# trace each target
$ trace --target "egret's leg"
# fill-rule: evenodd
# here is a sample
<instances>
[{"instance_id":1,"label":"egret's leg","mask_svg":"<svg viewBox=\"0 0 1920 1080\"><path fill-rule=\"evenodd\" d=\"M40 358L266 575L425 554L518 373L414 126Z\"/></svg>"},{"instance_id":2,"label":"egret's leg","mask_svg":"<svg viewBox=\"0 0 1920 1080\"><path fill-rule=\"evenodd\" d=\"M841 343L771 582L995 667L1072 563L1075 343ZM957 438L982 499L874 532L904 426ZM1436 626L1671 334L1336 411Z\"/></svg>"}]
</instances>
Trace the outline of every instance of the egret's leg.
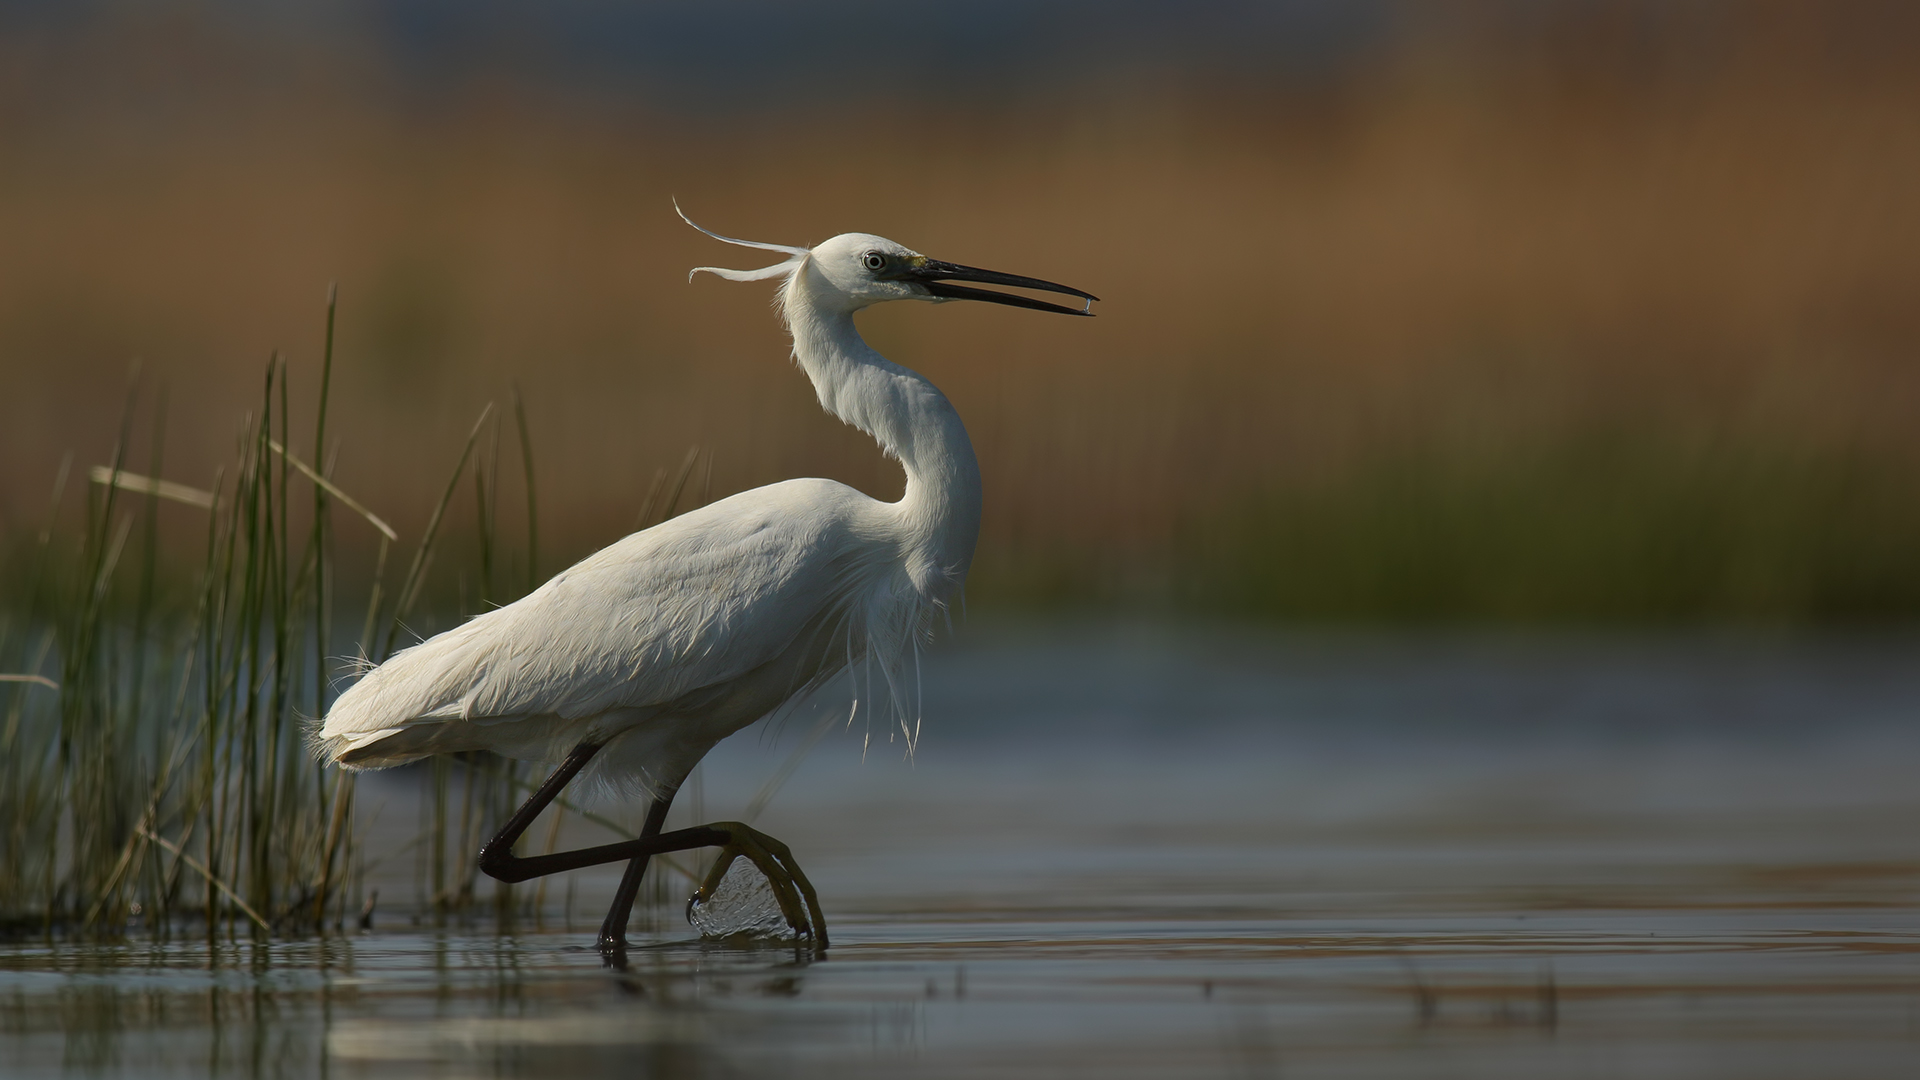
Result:
<instances>
[{"instance_id":1,"label":"egret's leg","mask_svg":"<svg viewBox=\"0 0 1920 1080\"><path fill-rule=\"evenodd\" d=\"M815 890L786 845L777 839L737 822L721 822L711 826L731 832L734 839L722 847L721 853L701 885L686 903L689 920L695 905L708 902L736 859L744 856L765 876L789 924L798 933L812 935L822 949L828 944L824 918Z\"/></svg>"},{"instance_id":2,"label":"egret's leg","mask_svg":"<svg viewBox=\"0 0 1920 1080\"><path fill-rule=\"evenodd\" d=\"M635 860L641 857L706 847L730 849L756 863L780 896L781 889L790 890L781 907L795 933L812 939L822 949L826 943L824 922L811 886L801 874L785 846L739 822L719 822L579 850L523 857L497 849L481 868L499 881L518 882L549 874L609 863ZM810 907L813 920L806 918Z\"/></svg>"},{"instance_id":3,"label":"egret's leg","mask_svg":"<svg viewBox=\"0 0 1920 1080\"><path fill-rule=\"evenodd\" d=\"M797 932L806 933L801 928L806 926L801 899L785 869L756 838L737 833L733 840L723 847L721 856L702 884L687 901L687 916L690 922L695 905L707 903L736 858L746 857L766 878L784 918Z\"/></svg>"},{"instance_id":4,"label":"egret's leg","mask_svg":"<svg viewBox=\"0 0 1920 1080\"><path fill-rule=\"evenodd\" d=\"M823 950L827 945L827 937L824 916L816 891L788 847L781 841L762 833L756 833L760 840L787 871L806 904L818 943Z\"/></svg>"},{"instance_id":5,"label":"egret's leg","mask_svg":"<svg viewBox=\"0 0 1920 1080\"><path fill-rule=\"evenodd\" d=\"M498 833L481 848L478 861L480 869L496 879L506 880L495 868L511 865L515 860L511 850L526 829L601 748L601 744L583 743L574 749L557 769L514 814Z\"/></svg>"},{"instance_id":6,"label":"egret's leg","mask_svg":"<svg viewBox=\"0 0 1920 1080\"><path fill-rule=\"evenodd\" d=\"M800 936L812 938L817 948L824 950L828 944L824 919L815 891L785 844L740 822L721 822L661 833L671 795L655 800L639 838L579 850L521 857L511 850L525 830L600 749L599 744L581 744L480 851L479 868L495 879L515 884L535 877L625 860L629 865L601 933L601 943L617 946L624 941L624 927L646 865L651 855L708 847L723 848L723 857L694 899L707 899L734 858L746 857L766 876L792 929Z\"/></svg>"},{"instance_id":7,"label":"egret's leg","mask_svg":"<svg viewBox=\"0 0 1920 1080\"><path fill-rule=\"evenodd\" d=\"M651 852L642 852L630 860L599 934L598 943L601 948L625 947L625 929L639 888L651 857ZM643 841L657 836L661 833L674 793L670 791L651 802L639 839Z\"/></svg>"}]
</instances>

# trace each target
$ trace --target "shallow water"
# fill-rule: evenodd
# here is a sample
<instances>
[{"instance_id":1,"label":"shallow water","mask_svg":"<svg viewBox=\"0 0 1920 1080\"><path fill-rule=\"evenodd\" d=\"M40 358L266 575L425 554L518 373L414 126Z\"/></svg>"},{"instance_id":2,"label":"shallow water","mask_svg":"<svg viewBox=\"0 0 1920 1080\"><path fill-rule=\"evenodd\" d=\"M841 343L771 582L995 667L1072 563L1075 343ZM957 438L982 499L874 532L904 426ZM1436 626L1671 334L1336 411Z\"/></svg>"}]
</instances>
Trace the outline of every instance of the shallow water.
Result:
<instances>
[{"instance_id":1,"label":"shallow water","mask_svg":"<svg viewBox=\"0 0 1920 1080\"><path fill-rule=\"evenodd\" d=\"M672 908L640 913L626 972L606 969L588 943L614 876L585 873L510 931L416 925L405 866L389 859L373 930L324 941L0 947L0 1062L6 1075L1151 1076L1871 1077L1920 1075L1920 640L1285 638L1240 632L1058 626L978 631L931 658L925 678L928 723L911 761L878 731L861 759L862 727L826 737L756 823L789 842L821 890L835 942L821 962L777 946L700 943ZM735 817L814 724L800 715L778 732L747 732L715 753L676 814ZM365 788L372 842L407 832L418 778L398 773Z\"/></svg>"}]
</instances>

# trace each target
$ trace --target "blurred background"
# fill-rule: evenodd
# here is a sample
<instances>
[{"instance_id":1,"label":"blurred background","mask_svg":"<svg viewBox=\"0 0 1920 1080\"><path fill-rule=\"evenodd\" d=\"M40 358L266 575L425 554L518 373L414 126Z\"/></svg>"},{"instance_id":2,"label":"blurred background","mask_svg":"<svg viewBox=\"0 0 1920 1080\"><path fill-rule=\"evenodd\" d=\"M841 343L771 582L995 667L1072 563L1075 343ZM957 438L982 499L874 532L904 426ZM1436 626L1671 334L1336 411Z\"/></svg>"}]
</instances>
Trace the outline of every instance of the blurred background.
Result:
<instances>
[{"instance_id":1,"label":"blurred background","mask_svg":"<svg viewBox=\"0 0 1920 1080\"><path fill-rule=\"evenodd\" d=\"M0 965L0 1058L34 1074L246 1075L244 1062L330 1060L397 1077L446 1056L492 1075L748 1075L759 1053L782 1075L1101 1075L1291 1076L1436 1072L1482 1077L1916 1076L1920 793L1920 113L1920 5L1896 0L981 0L907 4L874 0L0 0L0 677ZM724 235L792 244L870 230L942 259L1059 281L1103 296L1093 320L981 305L886 305L861 316L869 342L942 386L968 423L985 475L984 529L957 640L927 652L919 749L837 687L718 747L682 792L669 827L736 815L792 844L821 888L842 962L807 969L691 939L680 881L655 863L639 916L647 989L604 983L584 943L619 878L615 867L495 892L469 856L515 798L497 761L449 758L348 783L313 769L296 734L358 647L374 657L520 591L663 513L792 476L829 476L892 499L903 479L868 439L821 412L769 304L773 289L686 272L765 263L681 224L671 201ZM230 960L186 934L170 960L33 945L56 923L166 927L173 899L237 920L181 869L193 851L281 920L338 903L337 935ZM341 505L311 534L306 480L272 477L291 501L232 496L267 394L276 437L313 456L330 283L339 289L324 467L399 535L392 550ZM201 507L80 495L119 442L128 470L223 493L224 556ZM638 807L620 804L530 833L572 848L638 825ZM422 538L461 463L430 561ZM530 937L470 933L489 910Z\"/></svg>"},{"instance_id":2,"label":"blurred background","mask_svg":"<svg viewBox=\"0 0 1920 1080\"><path fill-rule=\"evenodd\" d=\"M633 529L657 475L703 447L685 504L795 475L828 475L890 498L902 481L865 438L821 414L759 286L685 277L694 264L758 265L679 223L669 198L717 232L789 244L872 230L944 259L1060 280L1101 294L1097 320L1072 320L978 305L894 305L863 316L868 340L945 388L967 420L984 467L988 505L970 607L1221 613L1314 622L1595 623L1906 621L1920 612L1920 130L1920 10L1908 4L1589 0L963 3L601 2L5 0L0 3L0 533L16 548L39 529L63 454L83 468L110 456L134 357L143 372L131 468L144 469L157 396L165 390L165 477L208 488L258 400L269 355L290 360L294 445L311 441L329 282L340 294L331 418L335 479L414 541L483 406L523 392L539 486L539 577ZM205 516L168 506L182 566L198 566ZM519 470L501 466L500 531L520 536ZM346 573L364 572L375 534L338 524ZM448 555L433 588L468 595Z\"/></svg>"}]
</instances>

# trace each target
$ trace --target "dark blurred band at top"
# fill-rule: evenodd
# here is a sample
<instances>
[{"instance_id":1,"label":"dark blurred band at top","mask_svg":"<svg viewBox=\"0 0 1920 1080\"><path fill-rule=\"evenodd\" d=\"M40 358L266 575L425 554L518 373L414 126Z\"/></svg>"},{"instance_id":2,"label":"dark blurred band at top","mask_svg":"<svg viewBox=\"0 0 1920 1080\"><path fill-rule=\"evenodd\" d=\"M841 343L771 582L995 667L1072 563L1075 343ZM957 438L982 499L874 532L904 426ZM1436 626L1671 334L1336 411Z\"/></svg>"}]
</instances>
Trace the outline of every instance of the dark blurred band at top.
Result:
<instances>
[{"instance_id":1,"label":"dark blurred band at top","mask_svg":"<svg viewBox=\"0 0 1920 1080\"><path fill-rule=\"evenodd\" d=\"M1834 64L1898 65L1916 39L1913 6L1889 0L1809 4L1762 0L1438 0L1042 0L979 0L951 4L856 0L795 4L771 0L556 0L535 4L498 0L292 0L267 5L234 0L0 0L0 36L11 39L16 81L59 76L51 62L95 48L151 52L155 64L175 45L182 64L231 51L253 57L255 77L273 83L277 58L329 53L362 72L377 67L392 91L433 96L516 81L700 118L802 105L916 105L952 95L973 103L1046 105L1044 91L1157 79L1177 85L1307 83L1345 78L1392 53L1436 44L1639 67L1649 79L1690 68L1697 77L1737 57L1757 25L1803 35ZM185 81L212 73L182 70Z\"/></svg>"}]
</instances>

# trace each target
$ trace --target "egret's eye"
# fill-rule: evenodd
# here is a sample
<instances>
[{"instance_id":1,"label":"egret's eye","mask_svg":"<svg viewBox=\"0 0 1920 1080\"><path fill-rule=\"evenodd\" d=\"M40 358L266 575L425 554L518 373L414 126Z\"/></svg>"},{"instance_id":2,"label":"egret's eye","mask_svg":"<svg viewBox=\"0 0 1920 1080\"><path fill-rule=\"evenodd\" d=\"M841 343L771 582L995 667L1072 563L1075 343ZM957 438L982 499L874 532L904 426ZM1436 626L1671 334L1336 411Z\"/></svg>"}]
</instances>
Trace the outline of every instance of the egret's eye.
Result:
<instances>
[{"instance_id":1,"label":"egret's eye","mask_svg":"<svg viewBox=\"0 0 1920 1080\"><path fill-rule=\"evenodd\" d=\"M881 253L876 251L870 251L863 256L863 265L871 271L878 271L884 269L887 261L885 256Z\"/></svg>"}]
</instances>

